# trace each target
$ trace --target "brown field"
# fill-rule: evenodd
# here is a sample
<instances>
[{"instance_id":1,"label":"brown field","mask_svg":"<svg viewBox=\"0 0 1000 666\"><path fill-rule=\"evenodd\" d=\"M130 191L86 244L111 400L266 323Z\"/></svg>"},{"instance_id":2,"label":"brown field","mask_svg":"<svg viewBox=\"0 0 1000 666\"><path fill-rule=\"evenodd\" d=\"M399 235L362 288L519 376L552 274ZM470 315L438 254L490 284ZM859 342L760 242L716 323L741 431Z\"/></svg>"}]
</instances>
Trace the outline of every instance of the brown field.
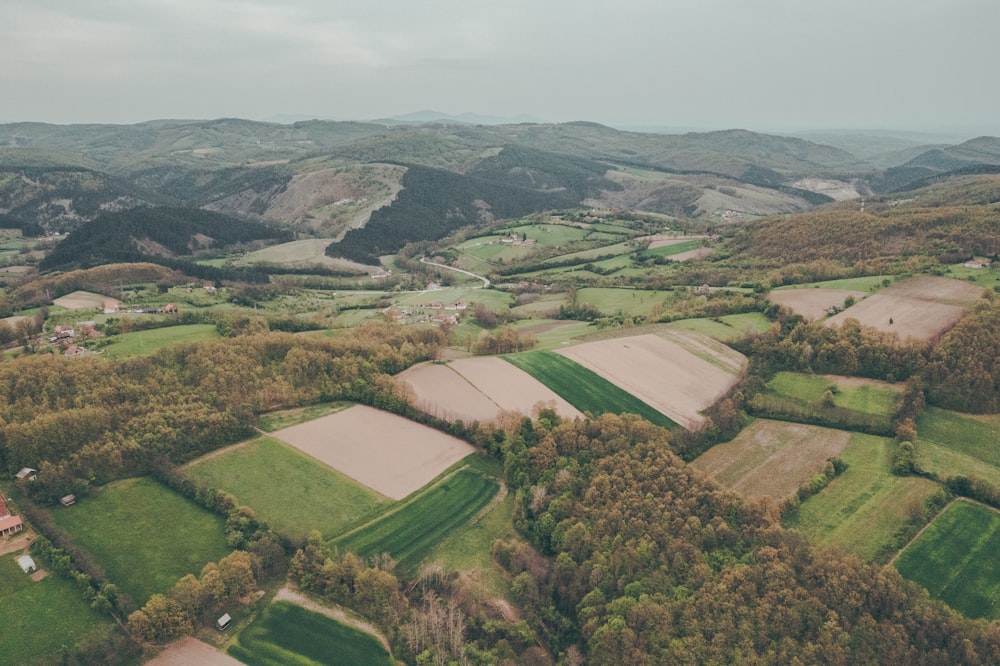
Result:
<instances>
[{"instance_id":1,"label":"brown field","mask_svg":"<svg viewBox=\"0 0 1000 666\"><path fill-rule=\"evenodd\" d=\"M552 391L523 371L497 357L475 357L455 360L448 364L425 364L413 367L400 374L399 378L412 388L417 408L430 414L449 420L490 422L498 418L505 412L515 412L530 416L534 414L536 405L551 407L561 416L572 419L582 414Z\"/></svg>"},{"instance_id":2,"label":"brown field","mask_svg":"<svg viewBox=\"0 0 1000 666\"><path fill-rule=\"evenodd\" d=\"M801 316L808 321L812 321L826 317L831 306L842 307L849 296L859 301L869 294L861 291L832 289L810 288L808 289L785 289L768 292L768 299L777 305L782 306Z\"/></svg>"},{"instance_id":3,"label":"brown field","mask_svg":"<svg viewBox=\"0 0 1000 666\"><path fill-rule=\"evenodd\" d=\"M638 240L645 241L649 241L648 249L655 249L687 242L693 240L705 238L707 237L702 235L686 236L674 236L658 234L640 237Z\"/></svg>"},{"instance_id":4,"label":"brown field","mask_svg":"<svg viewBox=\"0 0 1000 666\"><path fill-rule=\"evenodd\" d=\"M702 258L712 254L715 250L709 247L704 247L672 255L668 258L672 261L683 261Z\"/></svg>"},{"instance_id":5,"label":"brown field","mask_svg":"<svg viewBox=\"0 0 1000 666\"><path fill-rule=\"evenodd\" d=\"M983 288L955 279L932 276L922 276L896 284L877 293L826 321L828 326L838 326L848 318L855 318L863 325L873 327L882 331L897 333L902 340L909 338L925 341L930 341L954 325L983 293Z\"/></svg>"},{"instance_id":6,"label":"brown field","mask_svg":"<svg viewBox=\"0 0 1000 666\"><path fill-rule=\"evenodd\" d=\"M0 272L18 274L30 272L33 268L31 266L23 265L18 265L16 266L8 266L0 268Z\"/></svg>"},{"instance_id":7,"label":"brown field","mask_svg":"<svg viewBox=\"0 0 1000 666\"><path fill-rule=\"evenodd\" d=\"M242 666L242 663L211 646L190 636L186 636L171 643L156 657L147 663L147 666L189 666L195 664L202 666Z\"/></svg>"},{"instance_id":8,"label":"brown field","mask_svg":"<svg viewBox=\"0 0 1000 666\"><path fill-rule=\"evenodd\" d=\"M453 464L475 451L473 447L458 439L393 414L362 405L356 405L345 410L308 422L277 431L272 435L391 499L402 499L425 485Z\"/></svg>"},{"instance_id":9,"label":"brown field","mask_svg":"<svg viewBox=\"0 0 1000 666\"><path fill-rule=\"evenodd\" d=\"M640 399L689 430L697 429L705 421L700 412L710 406L735 384L746 363L742 355L697 333L672 331L670 340L651 334L589 342L556 351Z\"/></svg>"},{"instance_id":10,"label":"brown field","mask_svg":"<svg viewBox=\"0 0 1000 666\"><path fill-rule=\"evenodd\" d=\"M104 302L108 297L100 294L84 291L75 291L71 293L54 300L53 303L71 310L77 309L96 308L101 308Z\"/></svg>"},{"instance_id":11,"label":"brown field","mask_svg":"<svg viewBox=\"0 0 1000 666\"><path fill-rule=\"evenodd\" d=\"M732 441L715 446L692 462L692 466L707 474L723 485L748 497L768 496L779 499L789 496L822 469L826 460L840 454L850 439L849 432L807 425L767 420L757 420L745 429Z\"/></svg>"}]
</instances>

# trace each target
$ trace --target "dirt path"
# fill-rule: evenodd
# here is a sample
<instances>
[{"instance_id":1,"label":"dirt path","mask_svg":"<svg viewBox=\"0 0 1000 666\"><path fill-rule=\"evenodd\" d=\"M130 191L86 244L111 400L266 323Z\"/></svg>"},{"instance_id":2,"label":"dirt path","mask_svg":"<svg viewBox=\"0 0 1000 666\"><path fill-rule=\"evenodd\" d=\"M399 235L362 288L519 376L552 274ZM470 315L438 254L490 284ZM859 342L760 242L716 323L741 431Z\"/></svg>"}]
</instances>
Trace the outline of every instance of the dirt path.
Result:
<instances>
[{"instance_id":1,"label":"dirt path","mask_svg":"<svg viewBox=\"0 0 1000 666\"><path fill-rule=\"evenodd\" d=\"M392 651L385 637L372 625L360 620L351 617L341 608L334 606L325 606L292 589L289 585L285 585L275 594L274 601L287 601L323 615L342 623L354 627L377 638L391 656Z\"/></svg>"},{"instance_id":2,"label":"dirt path","mask_svg":"<svg viewBox=\"0 0 1000 666\"><path fill-rule=\"evenodd\" d=\"M471 272L461 269L438 263L431 261L426 258L421 258L419 262L429 265L437 267L445 270L449 270L467 275L482 281L483 283L482 288L487 288L490 284L490 280L485 277L477 275Z\"/></svg>"}]
</instances>

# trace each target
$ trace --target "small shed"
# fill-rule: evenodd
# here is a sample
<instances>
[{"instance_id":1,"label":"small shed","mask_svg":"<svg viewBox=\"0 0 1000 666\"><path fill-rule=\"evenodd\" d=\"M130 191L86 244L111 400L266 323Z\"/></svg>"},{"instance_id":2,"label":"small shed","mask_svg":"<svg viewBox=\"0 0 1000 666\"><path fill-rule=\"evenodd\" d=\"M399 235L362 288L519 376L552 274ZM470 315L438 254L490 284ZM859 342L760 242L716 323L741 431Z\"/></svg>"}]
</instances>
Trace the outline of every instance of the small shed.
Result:
<instances>
[{"instance_id":1,"label":"small shed","mask_svg":"<svg viewBox=\"0 0 1000 666\"><path fill-rule=\"evenodd\" d=\"M23 467L16 475L17 480L25 480L32 481L37 478L37 470L29 467Z\"/></svg>"},{"instance_id":2,"label":"small shed","mask_svg":"<svg viewBox=\"0 0 1000 666\"><path fill-rule=\"evenodd\" d=\"M224 630L231 624L232 620L231 616L227 613L219 617L217 621L217 627L220 631Z\"/></svg>"},{"instance_id":3,"label":"small shed","mask_svg":"<svg viewBox=\"0 0 1000 666\"><path fill-rule=\"evenodd\" d=\"M69 494L59 499L61 506L70 506L75 504L76 499L74 494Z\"/></svg>"},{"instance_id":4,"label":"small shed","mask_svg":"<svg viewBox=\"0 0 1000 666\"><path fill-rule=\"evenodd\" d=\"M23 555L17 559L17 563L21 568L24 573L29 574L34 572L37 570L37 566L33 559L28 555Z\"/></svg>"}]
</instances>

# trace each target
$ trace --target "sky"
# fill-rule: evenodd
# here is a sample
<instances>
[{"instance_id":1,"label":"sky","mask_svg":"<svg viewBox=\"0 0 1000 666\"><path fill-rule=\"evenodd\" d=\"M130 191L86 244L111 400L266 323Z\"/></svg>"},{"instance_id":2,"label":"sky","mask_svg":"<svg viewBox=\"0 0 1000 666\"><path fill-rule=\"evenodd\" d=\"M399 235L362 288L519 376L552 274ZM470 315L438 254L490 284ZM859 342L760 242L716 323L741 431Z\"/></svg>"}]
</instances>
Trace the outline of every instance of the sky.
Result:
<instances>
[{"instance_id":1,"label":"sky","mask_svg":"<svg viewBox=\"0 0 1000 666\"><path fill-rule=\"evenodd\" d=\"M1 0L0 5L0 122L131 123L153 119L237 117L262 120L284 115L359 120L382 118L421 110L509 117L524 115L551 122L587 120L615 126L778 131L829 129L965 130L1000 135L1000 39L996 38L1000 12L995 0L623 0L597 3L590 0L351 0Z\"/></svg>"}]
</instances>

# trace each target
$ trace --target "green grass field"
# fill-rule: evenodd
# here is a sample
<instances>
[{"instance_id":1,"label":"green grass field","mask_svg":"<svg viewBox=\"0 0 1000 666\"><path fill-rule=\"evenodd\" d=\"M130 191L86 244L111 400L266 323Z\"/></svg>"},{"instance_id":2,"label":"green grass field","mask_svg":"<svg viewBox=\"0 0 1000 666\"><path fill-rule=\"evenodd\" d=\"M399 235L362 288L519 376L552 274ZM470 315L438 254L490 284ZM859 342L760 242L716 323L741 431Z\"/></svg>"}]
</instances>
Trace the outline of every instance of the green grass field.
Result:
<instances>
[{"instance_id":1,"label":"green grass field","mask_svg":"<svg viewBox=\"0 0 1000 666\"><path fill-rule=\"evenodd\" d=\"M270 433L281 429L320 418L329 414L343 410L352 405L353 403L338 401L285 410L280 410L259 415L257 425L260 429Z\"/></svg>"},{"instance_id":2,"label":"green grass field","mask_svg":"<svg viewBox=\"0 0 1000 666\"><path fill-rule=\"evenodd\" d=\"M642 256L658 256L662 257L671 256L698 249L703 245L700 239L697 239L671 245L662 246L654 249L647 249L642 252Z\"/></svg>"},{"instance_id":3,"label":"green grass field","mask_svg":"<svg viewBox=\"0 0 1000 666\"><path fill-rule=\"evenodd\" d=\"M241 503L249 506L276 531L294 539L304 538L313 528L327 537L333 537L346 526L371 516L389 500L366 488L344 475L286 444L268 437L262 437L218 455L208 457L185 468L184 474L198 485L222 489L233 494Z\"/></svg>"},{"instance_id":4,"label":"green grass field","mask_svg":"<svg viewBox=\"0 0 1000 666\"><path fill-rule=\"evenodd\" d=\"M896 560L895 567L903 576L924 586L933 598L940 599L969 618L1000 619L1000 514L990 508L968 501L957 501L947 508Z\"/></svg>"},{"instance_id":5,"label":"green grass field","mask_svg":"<svg viewBox=\"0 0 1000 666\"><path fill-rule=\"evenodd\" d=\"M709 318L701 318L681 320L669 323L667 327L700 333L724 343L732 342L740 338L748 332L763 333L770 329L772 323L763 314L755 312L720 316L717 321Z\"/></svg>"},{"instance_id":6,"label":"green grass field","mask_svg":"<svg viewBox=\"0 0 1000 666\"><path fill-rule=\"evenodd\" d=\"M186 573L198 574L206 563L219 560L231 551L225 540L223 518L211 513L150 478L144 477L115 482L104 487L94 496L86 498L67 508L60 507L52 511L54 521L71 535L74 542L89 552L111 580L141 606L152 594L166 592Z\"/></svg>"},{"instance_id":7,"label":"green grass field","mask_svg":"<svg viewBox=\"0 0 1000 666\"><path fill-rule=\"evenodd\" d=\"M463 468L444 480L422 491L411 499L405 500L402 507L343 537L333 540L340 549L354 552L363 557L387 552L396 560L401 571L411 573L433 548L452 532L461 527L490 501L500 488L497 481L473 469Z\"/></svg>"},{"instance_id":8,"label":"green grass field","mask_svg":"<svg viewBox=\"0 0 1000 666\"><path fill-rule=\"evenodd\" d=\"M927 407L916 421L919 440L933 443L996 467L1000 467L1000 446L996 446L1000 439L1000 416L975 417L933 407Z\"/></svg>"},{"instance_id":9,"label":"green grass field","mask_svg":"<svg viewBox=\"0 0 1000 666\"><path fill-rule=\"evenodd\" d=\"M792 286L780 287L777 289L812 288L839 289L857 291L873 291L882 287L885 280L892 282L896 280L895 276L889 275L881 275L877 276L871 276L839 279L819 282L801 284Z\"/></svg>"},{"instance_id":10,"label":"green grass field","mask_svg":"<svg viewBox=\"0 0 1000 666\"><path fill-rule=\"evenodd\" d=\"M220 337L213 324L190 324L126 333L116 336L115 341L104 347L104 354L112 358L121 358L148 355L162 348L173 345L211 340Z\"/></svg>"},{"instance_id":11,"label":"green grass field","mask_svg":"<svg viewBox=\"0 0 1000 666\"><path fill-rule=\"evenodd\" d=\"M62 647L70 647L98 628L113 626L112 619L93 610L73 583L56 575L50 575L38 582L33 582L18 566L13 555L2 555L0 559L0 658L0 664L29 664L45 658L56 660ZM43 569L45 562L37 562Z\"/></svg>"},{"instance_id":12,"label":"green grass field","mask_svg":"<svg viewBox=\"0 0 1000 666\"><path fill-rule=\"evenodd\" d=\"M378 639L370 634L289 602L277 601L262 612L256 620L240 633L237 639L227 650L228 654L250 666L394 666L395 662Z\"/></svg>"},{"instance_id":13,"label":"green grass field","mask_svg":"<svg viewBox=\"0 0 1000 666\"><path fill-rule=\"evenodd\" d=\"M596 414L607 413L629 413L638 414L652 423L669 428L678 427L672 420L634 396L612 384L595 373L560 355L546 351L534 351L502 357L507 361L528 373L566 400L580 411Z\"/></svg>"},{"instance_id":14,"label":"green grass field","mask_svg":"<svg viewBox=\"0 0 1000 666\"><path fill-rule=\"evenodd\" d=\"M653 314L660 310L666 310L674 300L675 296L674 291L665 291L607 288L580 288L577 293L577 304L593 307L602 312L608 314L620 311L632 315L648 315Z\"/></svg>"},{"instance_id":15,"label":"green grass field","mask_svg":"<svg viewBox=\"0 0 1000 666\"><path fill-rule=\"evenodd\" d=\"M893 534L907 521L909 507L915 503L921 504L939 488L933 481L917 477L897 477L890 473L892 451L894 444L891 439L857 433L853 433L850 441L839 457L848 464L848 469L835 479L822 491L803 502L797 511L786 520L786 526L798 529L816 543L823 545L835 545L866 560L871 560L882 547L891 542Z\"/></svg>"},{"instance_id":16,"label":"green grass field","mask_svg":"<svg viewBox=\"0 0 1000 666\"><path fill-rule=\"evenodd\" d=\"M862 413L889 417L895 413L900 399L901 388L890 385L877 383L863 384L855 380L841 381L834 377L787 372L779 372L767 384L768 390L780 396L807 404L820 402L826 390L836 386L833 397L833 405L839 407Z\"/></svg>"}]
</instances>

